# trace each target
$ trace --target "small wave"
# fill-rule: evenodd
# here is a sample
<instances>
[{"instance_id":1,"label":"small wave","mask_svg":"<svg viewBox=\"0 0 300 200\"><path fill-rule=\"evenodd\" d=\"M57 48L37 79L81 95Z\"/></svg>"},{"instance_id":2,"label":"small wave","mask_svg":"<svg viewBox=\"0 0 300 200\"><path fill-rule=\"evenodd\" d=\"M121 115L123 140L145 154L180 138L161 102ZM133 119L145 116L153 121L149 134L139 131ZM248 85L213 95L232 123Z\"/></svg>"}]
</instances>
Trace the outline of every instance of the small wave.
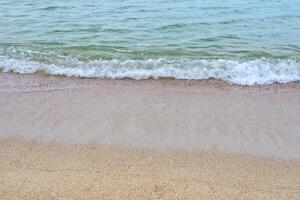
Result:
<instances>
[{"instance_id":1,"label":"small wave","mask_svg":"<svg viewBox=\"0 0 300 200\"><path fill-rule=\"evenodd\" d=\"M37 10L51 11L59 9L70 9L74 7L71 6L49 6L42 8L41 8Z\"/></svg>"},{"instance_id":2,"label":"small wave","mask_svg":"<svg viewBox=\"0 0 300 200\"><path fill-rule=\"evenodd\" d=\"M170 30L175 31L176 29L180 29L184 28L188 26L188 24L182 24L178 23L176 24L171 24L162 26L154 29L155 30L161 31L166 30Z\"/></svg>"},{"instance_id":3,"label":"small wave","mask_svg":"<svg viewBox=\"0 0 300 200\"><path fill-rule=\"evenodd\" d=\"M130 78L134 79L163 78L169 78L193 80L200 80L212 78L219 79L235 84L246 85L257 85L271 84L276 82L281 83L286 83L300 80L300 63L299 59L279 59L275 60L261 59L243 61L239 61L220 59L209 60L201 59L183 59L177 60L163 59L131 60L99 60L86 62L75 59L63 59L58 61L54 64L47 64L34 61L9 58L4 56L0 56L0 68L4 72L12 71L16 73L27 74L43 71L46 73L54 75L64 75L70 77L108 78L115 79Z\"/></svg>"}]
</instances>

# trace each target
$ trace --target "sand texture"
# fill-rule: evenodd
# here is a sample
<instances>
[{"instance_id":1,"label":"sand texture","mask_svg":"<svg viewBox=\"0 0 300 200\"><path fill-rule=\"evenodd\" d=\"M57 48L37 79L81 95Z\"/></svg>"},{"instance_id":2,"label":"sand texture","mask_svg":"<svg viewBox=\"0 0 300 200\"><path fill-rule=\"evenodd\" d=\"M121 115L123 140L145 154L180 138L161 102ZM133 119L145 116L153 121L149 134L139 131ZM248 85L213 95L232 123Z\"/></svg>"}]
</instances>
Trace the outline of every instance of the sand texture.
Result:
<instances>
[{"instance_id":1,"label":"sand texture","mask_svg":"<svg viewBox=\"0 0 300 200\"><path fill-rule=\"evenodd\" d=\"M1 154L0 169L0 193L1 199L231 199L294 199L300 199L300 162L295 161L277 160L240 156L178 152L155 152L148 150L130 149L115 147L101 147L93 145L87 145L45 144L15 140L1 139L0 144Z\"/></svg>"},{"instance_id":2,"label":"sand texture","mask_svg":"<svg viewBox=\"0 0 300 200\"><path fill-rule=\"evenodd\" d=\"M44 75L19 75L8 73L0 73L0 199L300 199L300 83L276 84L269 86L241 87L214 80L204 81L151 80L142 81L124 80L105 80L70 78Z\"/></svg>"}]
</instances>

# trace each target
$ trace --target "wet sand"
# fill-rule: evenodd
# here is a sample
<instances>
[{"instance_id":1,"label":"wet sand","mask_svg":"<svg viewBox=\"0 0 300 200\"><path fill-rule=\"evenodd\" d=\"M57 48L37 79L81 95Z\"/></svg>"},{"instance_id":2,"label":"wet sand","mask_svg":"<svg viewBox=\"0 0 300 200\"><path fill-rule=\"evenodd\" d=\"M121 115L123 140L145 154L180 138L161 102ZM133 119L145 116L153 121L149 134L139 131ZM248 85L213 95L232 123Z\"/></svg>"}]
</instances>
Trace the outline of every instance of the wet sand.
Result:
<instances>
[{"instance_id":1,"label":"wet sand","mask_svg":"<svg viewBox=\"0 0 300 200\"><path fill-rule=\"evenodd\" d=\"M217 80L201 81L149 80L145 81L81 79L39 75L19 75L7 73L0 75L0 150L1 156L0 181L0 195L5 199L50 199L226 199L300 199L300 83L276 84L271 86L243 87L229 85Z\"/></svg>"}]
</instances>

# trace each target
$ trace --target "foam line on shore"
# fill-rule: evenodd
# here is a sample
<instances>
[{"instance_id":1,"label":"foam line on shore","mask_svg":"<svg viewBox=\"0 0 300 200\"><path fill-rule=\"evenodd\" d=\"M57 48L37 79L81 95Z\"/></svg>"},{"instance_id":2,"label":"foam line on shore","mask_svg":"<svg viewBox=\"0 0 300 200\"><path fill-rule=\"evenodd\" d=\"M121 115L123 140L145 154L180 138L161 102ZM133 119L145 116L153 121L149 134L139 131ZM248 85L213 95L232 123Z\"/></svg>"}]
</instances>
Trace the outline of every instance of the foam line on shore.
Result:
<instances>
[{"instance_id":1,"label":"foam line on shore","mask_svg":"<svg viewBox=\"0 0 300 200\"><path fill-rule=\"evenodd\" d=\"M16 73L27 74L43 71L47 74L56 75L63 75L69 77L107 78L112 79L116 79L131 78L136 80L154 78L154 79L165 78L170 78L190 80L204 80L212 78L219 79L230 83L242 85L263 85L275 83L286 83L300 80L300 63L298 59L280 59L274 60L260 59L244 61L240 61L219 59L207 60L201 59L197 60L186 59L178 60L158 59L136 60L107 60L81 61L74 59L61 59L56 61L55 64L47 64L40 62L23 59L17 59L0 56L0 68L3 72L7 72L11 71Z\"/></svg>"}]
</instances>

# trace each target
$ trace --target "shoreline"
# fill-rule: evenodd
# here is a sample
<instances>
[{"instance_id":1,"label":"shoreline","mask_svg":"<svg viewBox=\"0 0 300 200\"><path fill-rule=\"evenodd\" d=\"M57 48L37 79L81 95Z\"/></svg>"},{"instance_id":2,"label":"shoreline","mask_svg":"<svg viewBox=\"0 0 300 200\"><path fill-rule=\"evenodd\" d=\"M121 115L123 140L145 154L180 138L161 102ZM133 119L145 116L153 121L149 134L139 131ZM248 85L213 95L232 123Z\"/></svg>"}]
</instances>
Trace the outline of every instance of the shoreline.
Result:
<instances>
[{"instance_id":1,"label":"shoreline","mask_svg":"<svg viewBox=\"0 0 300 200\"><path fill-rule=\"evenodd\" d=\"M300 83L278 84L261 87L235 86L216 80L201 81L147 80L136 81L128 80L109 80L70 78L56 76L30 75L21 75L9 73L0 73L0 171L0 196L6 199L18 198L27 199L148 199L240 199L298 199L300 195L300 136L299 132L300 128Z\"/></svg>"},{"instance_id":2,"label":"shoreline","mask_svg":"<svg viewBox=\"0 0 300 200\"><path fill-rule=\"evenodd\" d=\"M122 78L109 78L91 77L69 76L62 74L49 74L43 71L39 71L32 73L22 73L10 71L3 72L2 68L0 70L1 76L5 76L7 78L12 77L10 78L18 77L18 79L23 79L19 77L23 75L23 78L34 77L34 79L40 79L49 80L54 79L63 81L67 79L71 81L75 81L82 82L82 81L96 84L100 82L106 82L110 81L119 82L133 82L137 83L146 82L163 82L171 84L175 82L190 86L201 85L205 84L211 86L219 87L224 89L225 88L246 88L267 89L277 87L293 87L297 86L300 82L299 80L286 82L283 83L279 82L275 82L264 84L244 85L232 82L228 82L224 80L215 78L201 79L178 79L171 77L162 77L156 78L152 77L148 78L136 79L128 77Z\"/></svg>"},{"instance_id":3,"label":"shoreline","mask_svg":"<svg viewBox=\"0 0 300 200\"><path fill-rule=\"evenodd\" d=\"M261 87L242 87L229 85L217 80L203 81L149 80L144 81L83 79L52 76L22 75L0 73L0 124L2 128L0 137L18 137L46 141L54 141L70 143L86 143L90 142L107 145L119 145L167 150L206 151L216 150L223 152L300 159L300 150L299 146L300 138L299 130L300 118L300 108L298 99L300 99L300 82L291 83L286 85L277 85Z\"/></svg>"},{"instance_id":4,"label":"shoreline","mask_svg":"<svg viewBox=\"0 0 300 200\"><path fill-rule=\"evenodd\" d=\"M114 79L131 79L135 80L158 79L197 80L206 80L212 78L225 81L231 84L248 85L248 86L269 84L276 83L286 83L300 80L297 69L299 65L299 59L292 57L293 58L271 59L259 58L247 60L206 59L187 59L171 60L165 59L127 60L120 60L116 59L108 60L80 61L75 59L74 63L69 63L68 59L57 60L54 58L53 62L47 64L42 62L11 58L4 56L0 56L0 69L3 72L11 72L23 74L40 74L59 75L68 77L72 77ZM57 62L62 63L61 67Z\"/></svg>"}]
</instances>

